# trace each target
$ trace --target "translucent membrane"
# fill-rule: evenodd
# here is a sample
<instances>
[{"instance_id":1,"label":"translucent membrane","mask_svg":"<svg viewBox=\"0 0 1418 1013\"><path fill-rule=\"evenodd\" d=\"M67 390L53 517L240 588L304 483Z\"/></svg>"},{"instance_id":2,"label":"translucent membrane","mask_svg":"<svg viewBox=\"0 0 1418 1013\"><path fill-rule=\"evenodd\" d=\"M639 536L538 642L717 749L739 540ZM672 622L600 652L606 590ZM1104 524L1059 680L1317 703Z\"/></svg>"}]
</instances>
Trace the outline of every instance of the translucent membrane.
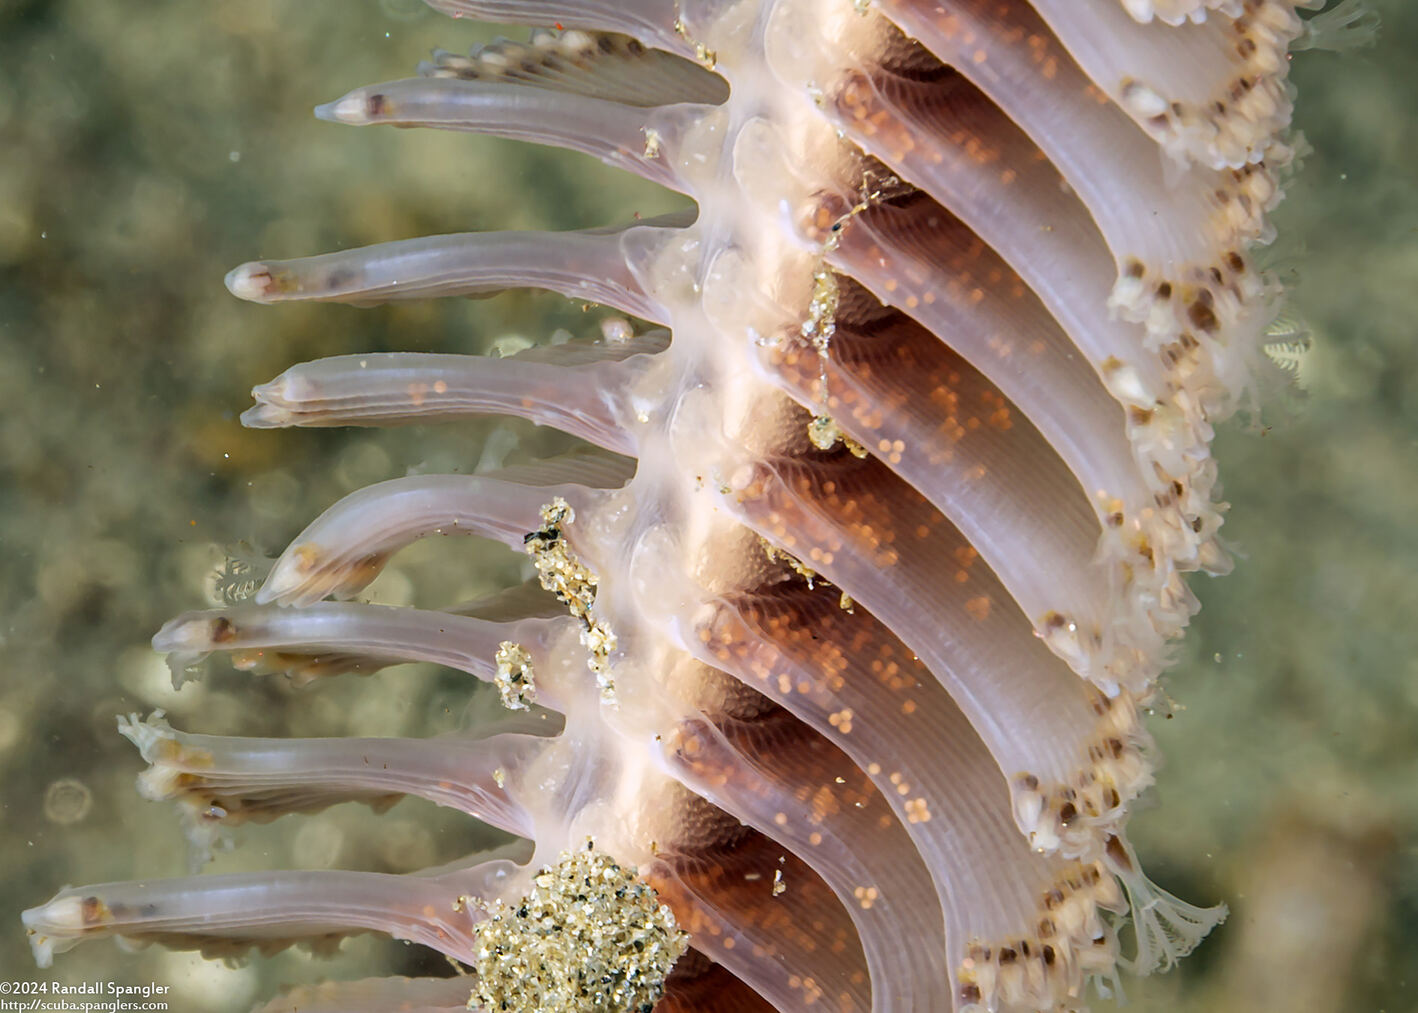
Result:
<instances>
[{"instance_id":1,"label":"translucent membrane","mask_svg":"<svg viewBox=\"0 0 1418 1013\"><path fill-rule=\"evenodd\" d=\"M1034 6L1091 79L1174 157L1194 159L1214 169L1234 168L1260 159L1289 124L1292 105L1285 86L1288 46L1301 27L1292 0L1265 0L1252 4L1237 18L1215 14L1203 22L1171 27L1139 24L1114 0L1035 0Z\"/></svg>"},{"instance_id":2,"label":"translucent membrane","mask_svg":"<svg viewBox=\"0 0 1418 1013\"><path fill-rule=\"evenodd\" d=\"M595 157L607 164L673 189L683 189L668 158L658 156L657 148L647 141L647 132L653 129L667 143L667 129L655 129L652 110L534 87L450 78L415 78L359 88L315 110L319 118L352 125L383 124L406 127L419 126L467 131L567 148Z\"/></svg>"},{"instance_id":3,"label":"translucent membrane","mask_svg":"<svg viewBox=\"0 0 1418 1013\"><path fill-rule=\"evenodd\" d=\"M1128 540L1110 547L1137 575L1149 577L1142 606L1163 636L1181 627L1195 608L1174 568L1209 567L1223 558L1213 539L1221 516L1211 497L1216 478L1206 442L1212 433L1196 397L1181 389L1172 393L1172 401L1144 409L1132 404L1125 413L1044 308L966 227L925 197L911 196L894 205L875 207L853 218L831 260L883 300L911 315L984 373L1035 424L1075 474L1106 526ZM1131 368L1117 368L1108 379L1115 391L1146 395Z\"/></svg>"},{"instance_id":4,"label":"translucent membrane","mask_svg":"<svg viewBox=\"0 0 1418 1013\"><path fill-rule=\"evenodd\" d=\"M1097 854L1101 837L1122 815L1116 804L1085 824L1068 794L1092 779L1103 741L1118 740L1121 764L1111 773L1121 805L1150 782L1150 770L1134 747L1143 740L1130 700L1111 704L1048 652L975 550L938 513L876 463L842 456L812 463L782 461L741 472L726 503L766 540L819 572L867 608L915 652L948 691L987 746L1015 792L1015 819L1037 848L1067 854Z\"/></svg>"},{"instance_id":5,"label":"translucent membrane","mask_svg":"<svg viewBox=\"0 0 1418 1013\"><path fill-rule=\"evenodd\" d=\"M494 539L520 549L526 535L541 528L540 508L560 496L575 506L586 501L590 491L580 486L534 486L483 476L433 475L391 480L366 487L342 499L311 523L282 554L254 599L260 604L308 605L329 596L348 597L361 591L378 573L392 553L418 539L432 535L467 534Z\"/></svg>"},{"instance_id":6,"label":"translucent membrane","mask_svg":"<svg viewBox=\"0 0 1418 1013\"><path fill-rule=\"evenodd\" d=\"M1182 173L1165 173L1155 144L1114 105L1097 102L1095 87L1025 0L955 0L947 6L913 0L881 0L880 9L898 26L971 80L1038 144L1089 208L1120 265L1135 257L1155 276L1178 278L1193 266L1209 267L1240 244L1263 235L1263 215L1274 193L1251 192L1247 180L1198 168Z\"/></svg>"},{"instance_id":7,"label":"translucent membrane","mask_svg":"<svg viewBox=\"0 0 1418 1013\"><path fill-rule=\"evenodd\" d=\"M636 460L588 447L575 449L557 457L532 460L522 464L506 466L488 474L489 478L531 486L548 487L563 485L578 485L591 490L621 488L635 475ZM577 493L588 502L596 497L593 491ZM528 350L528 355L537 350Z\"/></svg>"},{"instance_id":8,"label":"translucent membrane","mask_svg":"<svg viewBox=\"0 0 1418 1013\"><path fill-rule=\"evenodd\" d=\"M1039 891L1037 881L1049 871L1027 847L1013 823L1007 792L993 758L967 720L920 660L858 604L850 613L838 606L833 589L797 587L724 601L696 631L705 657L792 711L844 751L878 788L918 847L934 877L940 898L953 916L946 935L958 945L971 936L1023 931L1032 921Z\"/></svg>"},{"instance_id":9,"label":"translucent membrane","mask_svg":"<svg viewBox=\"0 0 1418 1013\"><path fill-rule=\"evenodd\" d=\"M367 931L381 932L402 940L421 943L466 963L476 962L475 923L481 913L459 898L498 896L500 885L520 869L516 861L498 857L431 876L335 871L263 872L108 884L63 890L47 903L21 914L38 965L48 968L55 952L64 952L86 939L117 936L136 943L158 943L176 949L198 949L207 957L233 956L253 947L270 954L298 942L305 942L318 952L332 950L342 937ZM528 847L519 844L501 852L526 858Z\"/></svg>"},{"instance_id":10,"label":"translucent membrane","mask_svg":"<svg viewBox=\"0 0 1418 1013\"><path fill-rule=\"evenodd\" d=\"M666 983L665 995L655 1007L657 1013L772 1013L773 1007L724 967L710 961L692 948L679 960Z\"/></svg>"},{"instance_id":11,"label":"translucent membrane","mask_svg":"<svg viewBox=\"0 0 1418 1013\"><path fill-rule=\"evenodd\" d=\"M489 594L452 607L446 611L455 614L469 616L493 622L514 622L534 618L553 618L567 615L566 608L534 578L523 583L498 590Z\"/></svg>"},{"instance_id":12,"label":"translucent membrane","mask_svg":"<svg viewBox=\"0 0 1418 1013\"><path fill-rule=\"evenodd\" d=\"M859 143L950 209L1019 273L1095 369L1112 395L1138 412L1130 414L1128 428L1145 479L1151 482L1154 465L1200 486L1196 457L1204 458L1211 431L1202 421L1186 417L1171 388L1183 381L1203 388L1218 381L1229 391L1244 387L1244 372L1235 374L1237 356L1210 349L1211 363L1194 363L1197 336L1179 338L1188 347L1155 356L1155 343L1142 340L1148 335L1174 334L1188 298L1181 288L1161 281L1128 315L1145 323L1145 330L1116 318L1106 308L1118 271L1088 212L1031 140L996 106L958 73L943 71L919 80L903 71L847 74L828 109ZM1223 372L1209 379L1194 372L1202 366Z\"/></svg>"},{"instance_id":13,"label":"translucent membrane","mask_svg":"<svg viewBox=\"0 0 1418 1013\"><path fill-rule=\"evenodd\" d=\"M516 641L531 653L541 656L549 642L566 628L563 619L529 619L516 622L494 622L437 611L354 603L317 602L296 610L277 606L242 606L185 613L169 621L153 639L154 650L167 654L176 679L213 651L231 652L235 667L260 672L288 672L299 682L341 671L370 672L389 665L418 661L446 665L490 682L496 675L495 653L502 641Z\"/></svg>"},{"instance_id":14,"label":"translucent membrane","mask_svg":"<svg viewBox=\"0 0 1418 1013\"><path fill-rule=\"evenodd\" d=\"M1144 350L1139 329L1113 318L1106 306L1117 272L1108 248L1082 203L1016 124L958 72L947 70L922 82L886 71L850 74L827 109L857 143L942 204L990 246L1023 279L1106 382L1109 374L1102 365L1112 359L1129 366L1141 387L1139 400L1144 408L1164 392L1162 364Z\"/></svg>"},{"instance_id":15,"label":"translucent membrane","mask_svg":"<svg viewBox=\"0 0 1418 1013\"><path fill-rule=\"evenodd\" d=\"M1198 409L1201 400L1215 408L1223 393L1245 387L1249 356L1186 333L1160 356L1146 335L1177 334L1179 315L1192 297L1183 288L1153 279L1155 288L1128 313L1146 327L1120 320L1106 309L1118 269L1087 211L1035 144L998 107L954 70L923 67L917 46L897 38L862 71L848 72L825 107L858 143L943 203L1014 268L1097 372L1109 394L1128 407L1125 428L1144 487L1096 502L1107 520L1116 517L1126 528L1109 537L1106 553L1118 556L1124 573L1145 575L1127 597L1123 633L1150 661L1139 674L1114 679L1137 687L1151 680L1159 657L1156 639L1180 631L1196 606L1171 570L1216 566L1222 555L1213 538L1221 516L1212 500L1215 481L1208 446L1213 431ZM897 293L895 304L929 298L934 289Z\"/></svg>"},{"instance_id":16,"label":"translucent membrane","mask_svg":"<svg viewBox=\"0 0 1418 1013\"><path fill-rule=\"evenodd\" d=\"M1038 427L1090 495L1136 502L1146 496L1125 435L1123 412L1051 316L1011 270L958 220L926 198L913 198L903 207L881 206L860 214L843 232L841 244L830 258L834 266L855 279L879 298L913 317L993 382Z\"/></svg>"},{"instance_id":17,"label":"translucent membrane","mask_svg":"<svg viewBox=\"0 0 1418 1013\"><path fill-rule=\"evenodd\" d=\"M539 756L547 740L528 735L498 735L479 740L448 737L432 740L388 738L271 739L196 735L175 731L158 717L140 723L133 715L119 726L152 766L139 777L140 792L151 801L179 801L191 837L205 851L217 826L238 826L247 822L265 823L290 813L317 811L347 801L361 801L381 810L409 794L462 811L517 836L531 837L532 821L520 803L502 784Z\"/></svg>"},{"instance_id":18,"label":"translucent membrane","mask_svg":"<svg viewBox=\"0 0 1418 1013\"><path fill-rule=\"evenodd\" d=\"M1015 269L1098 373L1109 393L1130 408L1126 426L1143 479L1155 492L1175 477L1194 488L1193 516L1209 515L1211 486L1203 469L1212 432L1204 420L1187 413L1184 395L1172 389L1181 381L1199 382L1202 378L1166 372L1193 353L1174 349L1159 356L1143 340L1146 332L1111 315L1106 306L1117 274L1108 250L1084 207L1034 145L1003 112L956 73L922 83L889 75L872 78L860 74L850 77L838 93L839 118L861 143L954 212ZM1148 331L1171 331L1181 293L1159 283L1154 305L1144 308ZM1245 383L1238 375L1219 377L1229 390Z\"/></svg>"},{"instance_id":19,"label":"translucent membrane","mask_svg":"<svg viewBox=\"0 0 1418 1013\"><path fill-rule=\"evenodd\" d=\"M376 978L350 982L326 982L293 988L258 1009L255 1013L388 1013L397 1009L401 1013L461 1013L466 1010L483 1011L481 1006L467 1006L474 986L472 977L459 976L450 978L414 978L398 977Z\"/></svg>"},{"instance_id":20,"label":"translucent membrane","mask_svg":"<svg viewBox=\"0 0 1418 1013\"><path fill-rule=\"evenodd\" d=\"M1060 640L1053 645L1076 669L1106 688L1150 683L1162 658L1162 640L1182 628L1196 608L1175 568L1192 569L1220 556L1213 539L1221 517L1211 498L1215 475L1204 440L1211 432L1190 400L1191 409L1148 401L1135 372L1112 358L1101 364L1113 385L1155 407L1122 409L1043 306L970 230L926 197L909 197L894 205L874 207L852 219L830 260L885 302L909 314L997 385L1009 403L981 405L976 424L996 430L1013 425L1009 409L1015 407L1033 422L1078 479L1105 534L1102 555L1112 566L1074 570L1073 583L1090 575L1100 583L1093 599L1114 601L1100 631L1087 610L1044 587L1027 592L1032 556L1009 561L986 540L981 545L1037 624L1051 613L1070 622L1089 623L1081 654ZM1029 510L1029 499L1017 493L1049 475L1047 465L1017 486L1006 510L1016 515ZM960 413L947 388L923 392L947 412ZM1047 500L1050 509L1083 508L1088 501L1069 494ZM869 401L860 403L858 421L889 425ZM909 452L905 435L891 439L888 462ZM940 433L947 438L960 427L947 419ZM882 438L872 433L862 444L877 448Z\"/></svg>"},{"instance_id":21,"label":"translucent membrane","mask_svg":"<svg viewBox=\"0 0 1418 1013\"><path fill-rule=\"evenodd\" d=\"M797 854L823 878L852 916L873 982L873 1010L942 1009L949 993L945 959L944 921L927 872L911 842L870 781L847 757L785 711L774 709L749 721L720 720L721 728L702 720L682 723L666 741L665 758L671 774L704 797ZM792 883L777 882L780 890L792 889ZM871 839L872 847L863 849L860 842Z\"/></svg>"},{"instance_id":22,"label":"translucent membrane","mask_svg":"<svg viewBox=\"0 0 1418 1013\"><path fill-rule=\"evenodd\" d=\"M225 284L236 297L267 304L285 301L335 301L363 305L442 296L478 296L515 288L543 288L586 301L605 304L632 315L662 323L668 320L664 307L643 292L626 261L625 242L637 247L666 241L681 230L672 226L638 225L623 229L552 233L531 232L465 233L405 240L294 260L249 262L228 273Z\"/></svg>"},{"instance_id":23,"label":"translucent membrane","mask_svg":"<svg viewBox=\"0 0 1418 1013\"><path fill-rule=\"evenodd\" d=\"M888 311L865 327L840 317L825 359L805 341L780 343L764 353L786 389L808 410L821 411L825 379L827 414L847 434L912 485L949 518L980 552L1046 641L1080 674L1103 683L1123 678L1121 671L1140 667L1154 673L1162 642L1147 623L1134 621L1128 606L1140 612L1118 576L1096 561L1100 527L1096 511L1112 504L1091 505L1072 474L1031 422L965 360L907 317Z\"/></svg>"},{"instance_id":24,"label":"translucent membrane","mask_svg":"<svg viewBox=\"0 0 1418 1013\"><path fill-rule=\"evenodd\" d=\"M570 433L606 449L633 455L636 445L626 422L632 417L626 406L632 387L650 361L651 348L626 348L624 359L584 363L559 364L554 356L532 359L401 353L338 356L294 366L272 381L252 389L257 405L243 413L242 424L256 428L299 426L389 425L410 422L420 423L491 413L517 416Z\"/></svg>"},{"instance_id":25,"label":"translucent membrane","mask_svg":"<svg viewBox=\"0 0 1418 1013\"><path fill-rule=\"evenodd\" d=\"M864 956L852 922L843 905L814 871L793 853L700 800L687 812L685 822L693 835L684 849L676 842L663 844L655 861L640 871L674 911L681 926L692 935L697 949L724 966L781 1012L818 1008L864 1013L871 1008L871 985ZM788 886L775 896L774 881Z\"/></svg>"},{"instance_id":26,"label":"translucent membrane","mask_svg":"<svg viewBox=\"0 0 1418 1013\"><path fill-rule=\"evenodd\" d=\"M1029 982L1039 1008L1080 993L1086 963L1112 952L1097 909L1121 907L1116 884L1093 868L1037 855L1018 832L998 767L974 729L917 657L857 604L850 613L840 608L834 588L793 583L717 602L686 637L702 657L787 707L841 748L889 800L930 871L945 917L952 979L959 985L965 976L972 941L1006 941L1017 955L1021 986ZM1083 786L1068 796L1078 813L1103 811L1119 802L1107 764L1097 764ZM796 754L784 753L786 767L797 768Z\"/></svg>"}]
</instances>

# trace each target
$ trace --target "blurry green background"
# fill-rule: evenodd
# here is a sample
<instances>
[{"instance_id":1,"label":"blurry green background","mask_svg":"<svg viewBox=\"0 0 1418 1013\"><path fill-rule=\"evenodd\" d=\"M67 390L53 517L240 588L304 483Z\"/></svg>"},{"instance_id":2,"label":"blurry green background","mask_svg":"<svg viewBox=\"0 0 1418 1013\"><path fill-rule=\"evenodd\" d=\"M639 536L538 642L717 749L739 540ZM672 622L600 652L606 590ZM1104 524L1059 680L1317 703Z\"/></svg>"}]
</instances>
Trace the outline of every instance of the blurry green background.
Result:
<instances>
[{"instance_id":1,"label":"blurry green background","mask_svg":"<svg viewBox=\"0 0 1418 1013\"><path fill-rule=\"evenodd\" d=\"M556 449L558 437L517 423L374 431L249 432L235 422L251 386L306 358L362 350L476 351L592 331L596 315L551 296L524 294L363 310L333 306L250 307L226 295L222 274L252 256L291 256L440 231L603 225L667 210L675 201L583 159L465 135L342 128L312 121L310 107L358 85L407 75L435 44L457 51L497 31L438 18L415 0L207 0L0 0L0 978L172 984L174 1010L244 1011L280 983L377 970L436 970L427 953L367 937L344 944L343 967L292 952L232 969L154 948L127 955L110 943L90 944L36 973L17 916L65 884L183 873L187 855L173 811L138 799L132 782L142 763L114 728L114 714L165 708L179 729L248 735L429 734L478 721L494 708L462 678L419 666L299 692L213 664L206 680L176 693L146 640L172 614L206 604L223 547L242 540L271 553L339 494L412 468L465 471ZM1242 557L1230 578L1196 583L1204 605L1168 689L1180 708L1155 726L1167 763L1134 832L1152 877L1190 901L1228 900L1232 919L1175 974L1127 985L1134 1010L1396 1011L1417 1009L1418 933L1418 392L1418 195L1415 191L1418 9L1406 0L1382 0L1382 46L1353 55L1298 55L1299 122L1315 148L1278 218L1283 240L1267 255L1317 339L1302 368L1309 395L1299 407L1279 406L1262 428L1233 425L1216 442L1231 511L1225 531ZM340 867L398 871L453 859L477 843L469 822L408 800L379 820L355 806L246 831L212 869ZM375 586L381 601L446 605L512 579L521 561L470 543L417 545Z\"/></svg>"}]
</instances>

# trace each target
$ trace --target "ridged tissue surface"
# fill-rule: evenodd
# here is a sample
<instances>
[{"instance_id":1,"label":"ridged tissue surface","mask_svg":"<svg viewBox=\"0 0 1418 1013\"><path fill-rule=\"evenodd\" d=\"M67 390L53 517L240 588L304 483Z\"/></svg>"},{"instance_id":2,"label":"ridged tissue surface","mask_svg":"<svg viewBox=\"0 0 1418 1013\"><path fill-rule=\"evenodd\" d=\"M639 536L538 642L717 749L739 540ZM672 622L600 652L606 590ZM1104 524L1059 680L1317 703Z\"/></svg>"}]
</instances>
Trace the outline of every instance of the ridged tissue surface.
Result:
<instances>
[{"instance_id":1,"label":"ridged tissue surface","mask_svg":"<svg viewBox=\"0 0 1418 1013\"><path fill-rule=\"evenodd\" d=\"M250 600L174 618L153 640L179 679L207 653L304 682L424 660L494 683L512 716L482 738L277 740L190 735L156 715L119 722L149 764L139 790L179 805L196 848L208 850L224 828L355 800L380 808L411 794L466 812L522 842L415 876L330 871L225 875L69 889L23 916L40 964L85 938L109 935L226 955L377 930L433 947L476 973L452 979L374 979L296 993L262 1008L321 1011L496 1009L1010 1011L1082 1009L1089 987L1171 966L1226 915L1175 899L1145 878L1126 835L1127 817L1155 762L1141 715L1162 700L1157 680L1196 606L1184 575L1228 570L1211 428L1270 379L1263 344L1279 292L1252 261L1291 160L1287 49L1305 30L1293 0L427 0L448 15L537 25L528 41L494 43L464 57L440 51L413 78L360 88L316 111L332 122L470 131L575 149L693 198L698 212L574 233L453 233L234 269L226 283L252 301L385 302L539 287L612 309L598 336L495 358L404 353L350 355L298 365L255 389L248 427L387 425L502 413L558 428L588 445L565 457L480 475L414 475L369 486L332 505L290 544ZM391 556L419 538L476 534L528 554L532 583L439 611L359 601Z\"/></svg>"}]
</instances>

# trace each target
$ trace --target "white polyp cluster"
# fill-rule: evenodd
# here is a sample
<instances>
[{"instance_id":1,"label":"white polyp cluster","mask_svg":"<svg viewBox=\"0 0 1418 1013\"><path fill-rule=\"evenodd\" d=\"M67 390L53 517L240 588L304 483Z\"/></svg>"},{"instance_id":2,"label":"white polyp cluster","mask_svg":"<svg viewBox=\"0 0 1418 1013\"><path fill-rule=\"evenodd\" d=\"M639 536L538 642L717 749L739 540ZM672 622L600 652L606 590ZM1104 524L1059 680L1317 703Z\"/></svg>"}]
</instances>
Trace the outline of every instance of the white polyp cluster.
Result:
<instances>
[{"instance_id":1,"label":"white polyp cluster","mask_svg":"<svg viewBox=\"0 0 1418 1013\"><path fill-rule=\"evenodd\" d=\"M1286 153L1279 137L1289 127L1292 101L1286 81L1289 48L1303 30L1293 0L1254 0L1233 13L1210 21L1205 30L1183 28L1184 32L1218 38L1218 46L1231 58L1228 67L1229 79L1208 80L1209 92L1180 100L1167 95L1144 80L1129 78L1120 82L1120 102L1160 144L1165 152L1180 163L1194 162L1216 169L1238 169L1254 162L1269 161L1273 170L1282 166Z\"/></svg>"},{"instance_id":2,"label":"white polyp cluster","mask_svg":"<svg viewBox=\"0 0 1418 1013\"><path fill-rule=\"evenodd\" d=\"M145 720L134 714L118 718L118 731L137 747L143 759L153 766L141 774L138 781L140 793L149 800L166 800L175 796L182 785L184 767L201 767L211 765L211 755L205 751L184 749L178 741L162 710L156 710Z\"/></svg>"},{"instance_id":3,"label":"white polyp cluster","mask_svg":"<svg viewBox=\"0 0 1418 1013\"><path fill-rule=\"evenodd\" d=\"M1137 705L1128 693L1122 691L1114 698L1098 695L1095 708L1100 718L1072 781L1050 783L1031 773L1015 774L1010 783L1015 822L1033 848L1042 853L1089 860L1099 858L1109 837L1118 833L1125 824L1130 803L1153 783L1152 740L1143 727Z\"/></svg>"},{"instance_id":4,"label":"white polyp cluster","mask_svg":"<svg viewBox=\"0 0 1418 1013\"><path fill-rule=\"evenodd\" d=\"M137 782L139 793L149 801L179 801L184 829L191 847L191 864L196 866L208 859L222 838L221 824L229 813L211 804L202 794L191 772L211 765L213 756L207 751L182 745L167 722L163 711L157 709L144 721L136 713L118 719L118 731L137 747L142 757L150 766L139 775Z\"/></svg>"},{"instance_id":5,"label":"white polyp cluster","mask_svg":"<svg viewBox=\"0 0 1418 1013\"><path fill-rule=\"evenodd\" d=\"M1022 927L1016 938L970 941L958 975L959 1013L1013 1013L1056 1009L1082 1001L1085 983L1093 977L1114 978L1119 955L1116 933L1106 915L1122 913L1128 907L1117 879L1100 861L1076 864L1041 896L1035 925Z\"/></svg>"},{"instance_id":6,"label":"white polyp cluster","mask_svg":"<svg viewBox=\"0 0 1418 1013\"><path fill-rule=\"evenodd\" d=\"M1230 17L1237 17L1243 11L1243 0L1119 0L1125 10L1139 22L1148 23L1156 19L1175 27L1189 22L1198 23L1206 21L1208 12L1212 11Z\"/></svg>"}]
</instances>

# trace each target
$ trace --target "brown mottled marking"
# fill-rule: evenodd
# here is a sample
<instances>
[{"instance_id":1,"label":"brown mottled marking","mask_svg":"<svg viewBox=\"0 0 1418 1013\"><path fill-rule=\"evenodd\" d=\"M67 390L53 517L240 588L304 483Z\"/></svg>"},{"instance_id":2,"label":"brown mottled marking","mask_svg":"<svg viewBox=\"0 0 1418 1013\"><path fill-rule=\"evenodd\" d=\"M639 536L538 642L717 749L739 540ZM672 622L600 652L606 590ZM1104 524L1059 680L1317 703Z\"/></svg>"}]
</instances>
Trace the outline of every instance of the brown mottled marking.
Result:
<instances>
[{"instance_id":1,"label":"brown mottled marking","mask_svg":"<svg viewBox=\"0 0 1418 1013\"><path fill-rule=\"evenodd\" d=\"M1187 313L1189 321L1198 329L1209 333L1214 332L1219 326L1219 321L1209 302L1209 293L1203 291L1199 296L1188 308ZM1207 300L1201 297L1208 296Z\"/></svg>"},{"instance_id":2,"label":"brown mottled marking","mask_svg":"<svg viewBox=\"0 0 1418 1013\"><path fill-rule=\"evenodd\" d=\"M1121 840L1116 836L1110 835L1105 843L1105 852L1109 859L1120 869L1127 872L1135 871L1133 864Z\"/></svg>"},{"instance_id":3,"label":"brown mottled marking","mask_svg":"<svg viewBox=\"0 0 1418 1013\"><path fill-rule=\"evenodd\" d=\"M99 897L91 895L84 898L81 903L81 920L85 927L96 927L108 924L112 921L112 914L107 904Z\"/></svg>"}]
</instances>

